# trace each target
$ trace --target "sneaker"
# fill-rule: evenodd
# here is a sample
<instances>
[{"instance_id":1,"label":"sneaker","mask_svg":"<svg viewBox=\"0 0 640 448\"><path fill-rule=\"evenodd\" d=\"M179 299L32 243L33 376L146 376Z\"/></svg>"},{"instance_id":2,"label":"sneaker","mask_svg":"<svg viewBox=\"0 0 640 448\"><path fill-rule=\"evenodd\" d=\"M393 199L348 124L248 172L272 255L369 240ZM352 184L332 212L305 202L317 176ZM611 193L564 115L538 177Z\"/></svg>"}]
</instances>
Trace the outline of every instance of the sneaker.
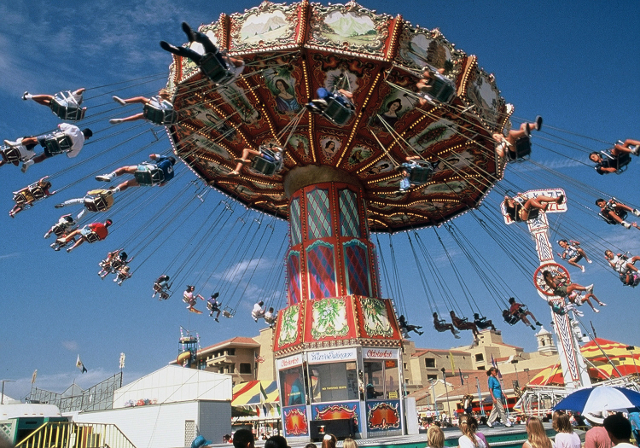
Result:
<instances>
[{"instance_id":1,"label":"sneaker","mask_svg":"<svg viewBox=\"0 0 640 448\"><path fill-rule=\"evenodd\" d=\"M633 154L637 156L640 155L640 145L634 145L636 146L630 145L629 148Z\"/></svg>"},{"instance_id":2,"label":"sneaker","mask_svg":"<svg viewBox=\"0 0 640 448\"><path fill-rule=\"evenodd\" d=\"M305 104L305 106L309 112L319 114L323 113L322 112L321 108L316 105L315 104L310 102L310 103Z\"/></svg>"},{"instance_id":3,"label":"sneaker","mask_svg":"<svg viewBox=\"0 0 640 448\"><path fill-rule=\"evenodd\" d=\"M558 197L558 202L557 202L559 205L564 203L566 198L564 194L560 194Z\"/></svg>"},{"instance_id":4,"label":"sneaker","mask_svg":"<svg viewBox=\"0 0 640 448\"><path fill-rule=\"evenodd\" d=\"M529 326L535 331L536 329L537 328L533 325Z\"/></svg>"},{"instance_id":5,"label":"sneaker","mask_svg":"<svg viewBox=\"0 0 640 448\"><path fill-rule=\"evenodd\" d=\"M123 119L117 118L113 119L111 119L110 118L109 123L113 125L122 123L123 121Z\"/></svg>"},{"instance_id":6,"label":"sneaker","mask_svg":"<svg viewBox=\"0 0 640 448\"><path fill-rule=\"evenodd\" d=\"M586 292L589 293L593 293L593 289L594 285L592 284L586 287Z\"/></svg>"},{"instance_id":7,"label":"sneaker","mask_svg":"<svg viewBox=\"0 0 640 448\"><path fill-rule=\"evenodd\" d=\"M590 264L592 264L592 260L588 260L586 261Z\"/></svg>"},{"instance_id":8,"label":"sneaker","mask_svg":"<svg viewBox=\"0 0 640 448\"><path fill-rule=\"evenodd\" d=\"M191 28L186 22L182 22L181 26L183 31L184 31L188 38L189 42L191 42L195 41L195 35Z\"/></svg>"},{"instance_id":9,"label":"sneaker","mask_svg":"<svg viewBox=\"0 0 640 448\"><path fill-rule=\"evenodd\" d=\"M213 319L217 322L219 322L219 319L217 318Z\"/></svg>"},{"instance_id":10,"label":"sneaker","mask_svg":"<svg viewBox=\"0 0 640 448\"><path fill-rule=\"evenodd\" d=\"M127 103L121 98L117 96L112 96L113 100L117 102L118 103L123 106L127 105Z\"/></svg>"},{"instance_id":11,"label":"sneaker","mask_svg":"<svg viewBox=\"0 0 640 448\"><path fill-rule=\"evenodd\" d=\"M112 180L112 176L108 174L104 174L106 175L101 175L95 176L95 179L99 181L108 182L109 182Z\"/></svg>"},{"instance_id":12,"label":"sneaker","mask_svg":"<svg viewBox=\"0 0 640 448\"><path fill-rule=\"evenodd\" d=\"M62 203L58 204L57 204L53 207L56 208L63 208L64 206L64 204Z\"/></svg>"},{"instance_id":13,"label":"sneaker","mask_svg":"<svg viewBox=\"0 0 640 448\"><path fill-rule=\"evenodd\" d=\"M30 96L29 92L27 91L25 91L22 96L22 100L26 101L26 100L30 99L27 97Z\"/></svg>"},{"instance_id":14,"label":"sneaker","mask_svg":"<svg viewBox=\"0 0 640 448\"><path fill-rule=\"evenodd\" d=\"M584 273L585 271L585 267L584 266L580 266L581 271Z\"/></svg>"},{"instance_id":15,"label":"sneaker","mask_svg":"<svg viewBox=\"0 0 640 448\"><path fill-rule=\"evenodd\" d=\"M631 228L631 224L627 222L624 221L620 224L627 229L630 229Z\"/></svg>"},{"instance_id":16,"label":"sneaker","mask_svg":"<svg viewBox=\"0 0 640 448\"><path fill-rule=\"evenodd\" d=\"M543 120L541 116L537 116L535 122L535 129L538 131L540 131L542 126Z\"/></svg>"},{"instance_id":17,"label":"sneaker","mask_svg":"<svg viewBox=\"0 0 640 448\"><path fill-rule=\"evenodd\" d=\"M461 339L461 338L458 334L454 334L454 337L457 339Z\"/></svg>"},{"instance_id":18,"label":"sneaker","mask_svg":"<svg viewBox=\"0 0 640 448\"><path fill-rule=\"evenodd\" d=\"M525 135L528 137L530 137L531 133L530 125L527 123L525 126Z\"/></svg>"},{"instance_id":19,"label":"sneaker","mask_svg":"<svg viewBox=\"0 0 640 448\"><path fill-rule=\"evenodd\" d=\"M172 53L177 54L180 50L179 48L164 41L161 41L160 44L161 48Z\"/></svg>"},{"instance_id":20,"label":"sneaker","mask_svg":"<svg viewBox=\"0 0 640 448\"><path fill-rule=\"evenodd\" d=\"M512 425L513 424L509 421L506 421L508 422L504 425L507 427L511 427Z\"/></svg>"},{"instance_id":21,"label":"sneaker","mask_svg":"<svg viewBox=\"0 0 640 448\"><path fill-rule=\"evenodd\" d=\"M254 320L257 324L258 320L257 317L256 319L255 317Z\"/></svg>"},{"instance_id":22,"label":"sneaker","mask_svg":"<svg viewBox=\"0 0 640 448\"><path fill-rule=\"evenodd\" d=\"M542 322L541 324L539 321L536 321L535 324L539 326L542 326Z\"/></svg>"},{"instance_id":23,"label":"sneaker","mask_svg":"<svg viewBox=\"0 0 640 448\"><path fill-rule=\"evenodd\" d=\"M490 428L493 428L493 424L491 422L487 421L486 425Z\"/></svg>"},{"instance_id":24,"label":"sneaker","mask_svg":"<svg viewBox=\"0 0 640 448\"><path fill-rule=\"evenodd\" d=\"M597 313L601 312L597 309L592 310L596 313Z\"/></svg>"},{"instance_id":25,"label":"sneaker","mask_svg":"<svg viewBox=\"0 0 640 448\"><path fill-rule=\"evenodd\" d=\"M70 253L72 249L71 248L67 248L66 251L68 253Z\"/></svg>"},{"instance_id":26,"label":"sneaker","mask_svg":"<svg viewBox=\"0 0 640 448\"><path fill-rule=\"evenodd\" d=\"M21 145L17 142L16 141L4 140L4 144L7 146L18 146Z\"/></svg>"},{"instance_id":27,"label":"sneaker","mask_svg":"<svg viewBox=\"0 0 640 448\"><path fill-rule=\"evenodd\" d=\"M26 172L30 166L34 164L34 162L32 159L30 160L23 162L21 169L22 173L26 173Z\"/></svg>"},{"instance_id":28,"label":"sneaker","mask_svg":"<svg viewBox=\"0 0 640 448\"><path fill-rule=\"evenodd\" d=\"M606 306L606 303L602 302L601 303L600 301L599 306Z\"/></svg>"},{"instance_id":29,"label":"sneaker","mask_svg":"<svg viewBox=\"0 0 640 448\"><path fill-rule=\"evenodd\" d=\"M640 216L640 210L636 209L633 209L632 213L636 216Z\"/></svg>"}]
</instances>

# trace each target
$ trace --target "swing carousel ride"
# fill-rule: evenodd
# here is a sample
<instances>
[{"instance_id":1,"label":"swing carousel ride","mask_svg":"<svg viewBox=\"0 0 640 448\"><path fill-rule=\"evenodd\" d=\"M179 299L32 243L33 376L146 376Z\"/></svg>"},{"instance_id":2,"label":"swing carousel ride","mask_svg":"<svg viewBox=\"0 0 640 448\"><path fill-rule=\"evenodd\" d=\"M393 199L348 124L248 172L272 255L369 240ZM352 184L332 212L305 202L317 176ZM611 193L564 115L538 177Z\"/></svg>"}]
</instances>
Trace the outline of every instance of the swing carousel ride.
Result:
<instances>
[{"instance_id":1,"label":"swing carousel ride","mask_svg":"<svg viewBox=\"0 0 640 448\"><path fill-rule=\"evenodd\" d=\"M249 207L290 221L290 248L286 257L288 307L280 311L273 344L282 393L283 425L287 436L307 437L314 432L310 421L344 418L367 421L359 426L362 435L402 433L402 408L398 384L402 384L400 343L403 337L391 300L381 298L375 248L369 238L369 231L392 232L441 224L477 206L500 177L504 162L496 157L492 133L502 133L511 112L500 95L492 76L478 68L476 58L454 48L439 31L416 28L401 18L377 14L352 2L345 5L322 6L303 2L284 6L266 2L242 14L222 15L217 22L198 28L231 57L244 60L244 74L233 83L223 84L217 66L213 71L184 57L174 56L167 89L174 92L173 104L179 120L168 127L174 151L206 183ZM352 109L333 101L321 115L310 114L303 104L313 100L318 87L337 94L340 89L351 94ZM411 180L409 191L399 192L402 164L411 158L423 161L426 173ZM249 168L243 149L247 147L257 152L268 146L282 148L283 163L272 166L259 154ZM330 385L340 367L349 380L346 392ZM313 381L307 398L301 366L308 364ZM433 80L427 98L415 86L424 77ZM381 374L384 379L379 392L370 389ZM304 403L315 403L310 411ZM340 361L337 367L325 364Z\"/></svg>"},{"instance_id":2,"label":"swing carousel ride","mask_svg":"<svg viewBox=\"0 0 640 448\"><path fill-rule=\"evenodd\" d=\"M222 14L217 21L198 27L221 52L222 57L207 53L198 63L175 53L168 72L125 83L139 95L141 84L163 82L172 102L155 111L145 106L144 119L164 128L151 127L152 141L129 154L113 157L109 151L149 134L149 123L121 126L104 137L124 136L124 140L90 158L109 158L102 169L65 184L66 168L45 178L60 194L97 174L140 162L149 147L170 142L145 165L151 166L160 153L175 156L201 180L184 182L189 172L176 164L175 179L161 189L94 190L95 182L64 203L81 205L83 213L63 215L49 232L63 235L106 214L114 220L110 232L129 227L109 254L124 270L101 270L101 279L113 273L122 290L140 278L138 268L157 257L165 241L183 238L153 286L153 295L166 302L187 284L213 287L211 317L232 318L242 302L259 297L277 309L277 320L271 322L285 436L311 438L318 420L348 419L362 437L403 433L402 341L414 325L431 326L431 314L437 331L458 335L458 330L479 330L463 317L471 311L481 323L492 298L510 326L507 297L518 298L513 279L505 279L488 252L490 243L519 271L550 308L559 342L565 384L572 388L590 382L577 342L579 319L564 308L571 302L543 281L544 270L570 278L569 272L555 261L551 238L581 239L586 252L627 250L583 228L584 219L598 218L593 199L610 195L530 158L532 130L539 131L543 122L514 117L514 108L502 98L493 76L479 67L476 57L457 48L437 30L414 26L400 16L383 15L352 2L326 6L306 1L284 5L266 1L242 13ZM545 124L544 139L563 147L563 157L584 159L591 149ZM413 275L410 282L423 288L427 318L411 313L403 299L403 275ZM512 120L520 122L528 138L513 142L513 156L496 151L497 135L511 136ZM92 106L71 119L92 125L111 116L112 110ZM271 258L263 288L255 295L249 286L269 253ZM507 204L495 195L516 196L529 216L509 215ZM465 214L476 226L471 236L455 218ZM277 248L277 221L286 221L290 227ZM194 209L207 211L199 226L188 225ZM189 334L193 346L181 358L195 358L197 338ZM191 286L189 312L202 297ZM243 73L231 76L228 62L236 60ZM203 54L203 44L191 41L183 46ZM226 197L210 208L214 189ZM54 193L33 196L24 209ZM135 230L132 217L144 216L145 224ZM398 257L393 246L401 241L406 250ZM443 304L455 327L443 321ZM533 211L530 205L538 199L546 203ZM612 274L610 263L595 261ZM145 196L146 207L132 207ZM379 238L389 238L388 251ZM476 300L483 287L489 294ZM323 89L330 94L317 102ZM535 151L545 148L536 140ZM50 246L60 250L60 240Z\"/></svg>"}]
</instances>

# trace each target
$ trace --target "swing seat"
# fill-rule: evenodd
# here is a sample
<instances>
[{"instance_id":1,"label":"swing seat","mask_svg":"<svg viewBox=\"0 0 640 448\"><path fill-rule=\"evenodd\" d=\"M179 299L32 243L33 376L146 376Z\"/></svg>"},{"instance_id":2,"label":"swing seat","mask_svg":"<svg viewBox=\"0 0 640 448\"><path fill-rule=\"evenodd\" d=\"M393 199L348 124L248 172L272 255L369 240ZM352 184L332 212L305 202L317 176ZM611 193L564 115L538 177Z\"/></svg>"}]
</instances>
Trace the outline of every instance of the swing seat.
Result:
<instances>
[{"instance_id":1,"label":"swing seat","mask_svg":"<svg viewBox=\"0 0 640 448\"><path fill-rule=\"evenodd\" d=\"M73 96L71 91L67 90L55 94L50 104L50 108L54 114L58 116L60 119L70 121L81 121L85 116L86 108L80 107Z\"/></svg>"},{"instance_id":2,"label":"swing seat","mask_svg":"<svg viewBox=\"0 0 640 448\"><path fill-rule=\"evenodd\" d=\"M282 153L276 150L271 149L265 146L260 146L260 155L253 158L251 162L251 168L265 175L273 175L281 169L283 164Z\"/></svg>"},{"instance_id":3,"label":"swing seat","mask_svg":"<svg viewBox=\"0 0 640 448\"><path fill-rule=\"evenodd\" d=\"M427 92L422 93L423 97L430 103L434 105L437 103L445 103L450 104L453 100L455 98L456 90L455 84L449 79L437 72L431 72L432 78L428 85L432 88Z\"/></svg>"},{"instance_id":4,"label":"swing seat","mask_svg":"<svg viewBox=\"0 0 640 448\"><path fill-rule=\"evenodd\" d=\"M40 200L46 197L47 196L44 190L40 185L36 184L28 185L28 189L30 193L35 201Z\"/></svg>"},{"instance_id":5,"label":"swing seat","mask_svg":"<svg viewBox=\"0 0 640 448\"><path fill-rule=\"evenodd\" d=\"M601 155L603 159L615 160L616 164L612 167L616 169L615 173L620 174L626 170L628 166L631 161L631 153L622 153L617 156L613 156L607 151L601 151Z\"/></svg>"},{"instance_id":6,"label":"swing seat","mask_svg":"<svg viewBox=\"0 0 640 448\"><path fill-rule=\"evenodd\" d=\"M234 75L228 68L226 64L222 64L216 55L212 53L207 53L202 58L199 66L204 75L208 77L213 82L216 84L225 84L233 80Z\"/></svg>"},{"instance_id":7,"label":"swing seat","mask_svg":"<svg viewBox=\"0 0 640 448\"><path fill-rule=\"evenodd\" d=\"M64 236L68 234L76 228L75 221L74 223L69 225L57 224L53 227L52 231L53 231L54 235L59 238Z\"/></svg>"},{"instance_id":8,"label":"swing seat","mask_svg":"<svg viewBox=\"0 0 640 448\"><path fill-rule=\"evenodd\" d=\"M72 144L71 140L68 136L61 132L57 132L46 138L43 143L44 147L45 154L49 157L69 152L71 149Z\"/></svg>"},{"instance_id":9,"label":"swing seat","mask_svg":"<svg viewBox=\"0 0 640 448\"><path fill-rule=\"evenodd\" d=\"M637 287L640 283L640 275L636 272L628 272L625 274L621 273L619 276L620 280L623 284L625 286Z\"/></svg>"},{"instance_id":10,"label":"swing seat","mask_svg":"<svg viewBox=\"0 0 640 448\"><path fill-rule=\"evenodd\" d=\"M96 233L92 231L85 235L86 241L89 243L93 243L101 240L100 239L100 238L97 233Z\"/></svg>"},{"instance_id":11,"label":"swing seat","mask_svg":"<svg viewBox=\"0 0 640 448\"><path fill-rule=\"evenodd\" d=\"M352 105L346 105L339 101L335 94L333 97L327 98L327 107L323 110L322 114L328 119L335 124L339 126L343 126L352 118L355 113L355 111Z\"/></svg>"},{"instance_id":12,"label":"swing seat","mask_svg":"<svg viewBox=\"0 0 640 448\"><path fill-rule=\"evenodd\" d=\"M530 137L525 136L518 139L515 144L515 155L512 151L508 151L509 159L517 162L521 162L529 159L531 152L532 148L531 141Z\"/></svg>"},{"instance_id":13,"label":"swing seat","mask_svg":"<svg viewBox=\"0 0 640 448\"><path fill-rule=\"evenodd\" d=\"M617 215L620 219L625 220L627 216L628 212L625 210L621 210L623 209L617 210L608 208L604 210L606 211L610 211ZM618 225L619 223L607 215L603 212L599 212L599 216L601 216L608 224L613 225Z\"/></svg>"},{"instance_id":14,"label":"swing seat","mask_svg":"<svg viewBox=\"0 0 640 448\"><path fill-rule=\"evenodd\" d=\"M9 146L7 147L2 147L1 152L2 150L2 155L6 162L9 163L16 163L20 161L21 161L21 155L19 150L17 147Z\"/></svg>"},{"instance_id":15,"label":"swing seat","mask_svg":"<svg viewBox=\"0 0 640 448\"><path fill-rule=\"evenodd\" d=\"M409 176L410 184L421 185L429 181L433 173L433 168L429 162L428 165L422 163L412 168Z\"/></svg>"},{"instance_id":16,"label":"swing seat","mask_svg":"<svg viewBox=\"0 0 640 448\"><path fill-rule=\"evenodd\" d=\"M84 200L84 205L86 209L92 212L101 212L109 210L114 203L114 199L112 195L105 196L103 195L97 195L99 196L87 197Z\"/></svg>"},{"instance_id":17,"label":"swing seat","mask_svg":"<svg viewBox=\"0 0 640 448\"><path fill-rule=\"evenodd\" d=\"M31 202L33 202L34 199L30 192L20 191L18 192L14 192L14 196L13 199L14 201L17 205L22 206L26 205Z\"/></svg>"},{"instance_id":18,"label":"swing seat","mask_svg":"<svg viewBox=\"0 0 640 448\"><path fill-rule=\"evenodd\" d=\"M164 172L156 166L152 164L145 163L140 165L139 165L134 175L137 182L142 186L152 186L160 184L164 181Z\"/></svg>"},{"instance_id":19,"label":"swing seat","mask_svg":"<svg viewBox=\"0 0 640 448\"><path fill-rule=\"evenodd\" d=\"M162 125L167 126L175 124L177 121L177 114L170 103L166 101L164 101L158 106L149 104L145 104L143 108L143 115L145 119L157 125Z\"/></svg>"},{"instance_id":20,"label":"swing seat","mask_svg":"<svg viewBox=\"0 0 640 448\"><path fill-rule=\"evenodd\" d=\"M231 318L234 317L236 311L228 307L225 307L222 311L222 315L227 318Z\"/></svg>"}]
</instances>

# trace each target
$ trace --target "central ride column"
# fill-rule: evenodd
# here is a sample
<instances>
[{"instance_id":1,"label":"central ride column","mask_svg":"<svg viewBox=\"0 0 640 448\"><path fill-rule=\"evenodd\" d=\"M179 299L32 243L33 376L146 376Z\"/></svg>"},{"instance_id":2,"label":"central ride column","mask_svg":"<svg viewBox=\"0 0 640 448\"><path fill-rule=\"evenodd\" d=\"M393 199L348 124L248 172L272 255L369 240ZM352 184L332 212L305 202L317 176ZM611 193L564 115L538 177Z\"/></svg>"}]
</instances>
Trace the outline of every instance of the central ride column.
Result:
<instances>
[{"instance_id":1,"label":"central ride column","mask_svg":"<svg viewBox=\"0 0 640 448\"><path fill-rule=\"evenodd\" d=\"M289 198L290 247L286 260L288 295L288 307L280 311L274 338L274 348L281 400L283 428L286 436L318 440L326 433L366 437L399 434L403 433L401 337L391 300L380 298L376 251L369 239L364 191L357 180L342 171L329 167L308 166L292 169L285 181L285 189Z\"/></svg>"}]
</instances>

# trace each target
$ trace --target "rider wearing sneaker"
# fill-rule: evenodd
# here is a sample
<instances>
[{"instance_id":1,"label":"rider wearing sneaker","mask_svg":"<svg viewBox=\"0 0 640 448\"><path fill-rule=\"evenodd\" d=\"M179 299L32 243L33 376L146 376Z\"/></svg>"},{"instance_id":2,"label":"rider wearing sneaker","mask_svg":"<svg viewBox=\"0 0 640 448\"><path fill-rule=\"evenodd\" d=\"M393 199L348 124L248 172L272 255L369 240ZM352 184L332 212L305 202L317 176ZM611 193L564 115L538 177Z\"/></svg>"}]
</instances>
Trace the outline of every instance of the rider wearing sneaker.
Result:
<instances>
[{"instance_id":1,"label":"rider wearing sneaker","mask_svg":"<svg viewBox=\"0 0 640 448\"><path fill-rule=\"evenodd\" d=\"M66 152L67 158L74 158L79 154L84 145L85 141L93 135L92 131L88 127L82 130L77 126L66 123L60 123L58 126L59 131L67 137L71 143L70 149ZM45 148L44 152L24 162L22 168L22 172L26 172L29 167L35 163L39 163L46 159L56 155L50 153L46 146L45 141L54 136L50 135L45 135L41 136L36 136L24 137L20 144L28 148L31 145L39 144ZM5 144L14 146L19 142L12 142L5 140Z\"/></svg>"},{"instance_id":2,"label":"rider wearing sneaker","mask_svg":"<svg viewBox=\"0 0 640 448\"><path fill-rule=\"evenodd\" d=\"M148 157L155 163L145 163L138 165L120 167L111 173L96 176L96 180L100 181L109 182L117 177L127 173L136 175L136 178L123 182L114 189L114 192L126 190L129 187L142 186L154 186L156 185L163 186L174 177L174 172L173 167L177 160L172 156L168 157L158 154L152 154ZM145 173L151 174L151 182L140 182L137 175ZM163 180L159 182L154 181L159 175Z\"/></svg>"}]
</instances>

